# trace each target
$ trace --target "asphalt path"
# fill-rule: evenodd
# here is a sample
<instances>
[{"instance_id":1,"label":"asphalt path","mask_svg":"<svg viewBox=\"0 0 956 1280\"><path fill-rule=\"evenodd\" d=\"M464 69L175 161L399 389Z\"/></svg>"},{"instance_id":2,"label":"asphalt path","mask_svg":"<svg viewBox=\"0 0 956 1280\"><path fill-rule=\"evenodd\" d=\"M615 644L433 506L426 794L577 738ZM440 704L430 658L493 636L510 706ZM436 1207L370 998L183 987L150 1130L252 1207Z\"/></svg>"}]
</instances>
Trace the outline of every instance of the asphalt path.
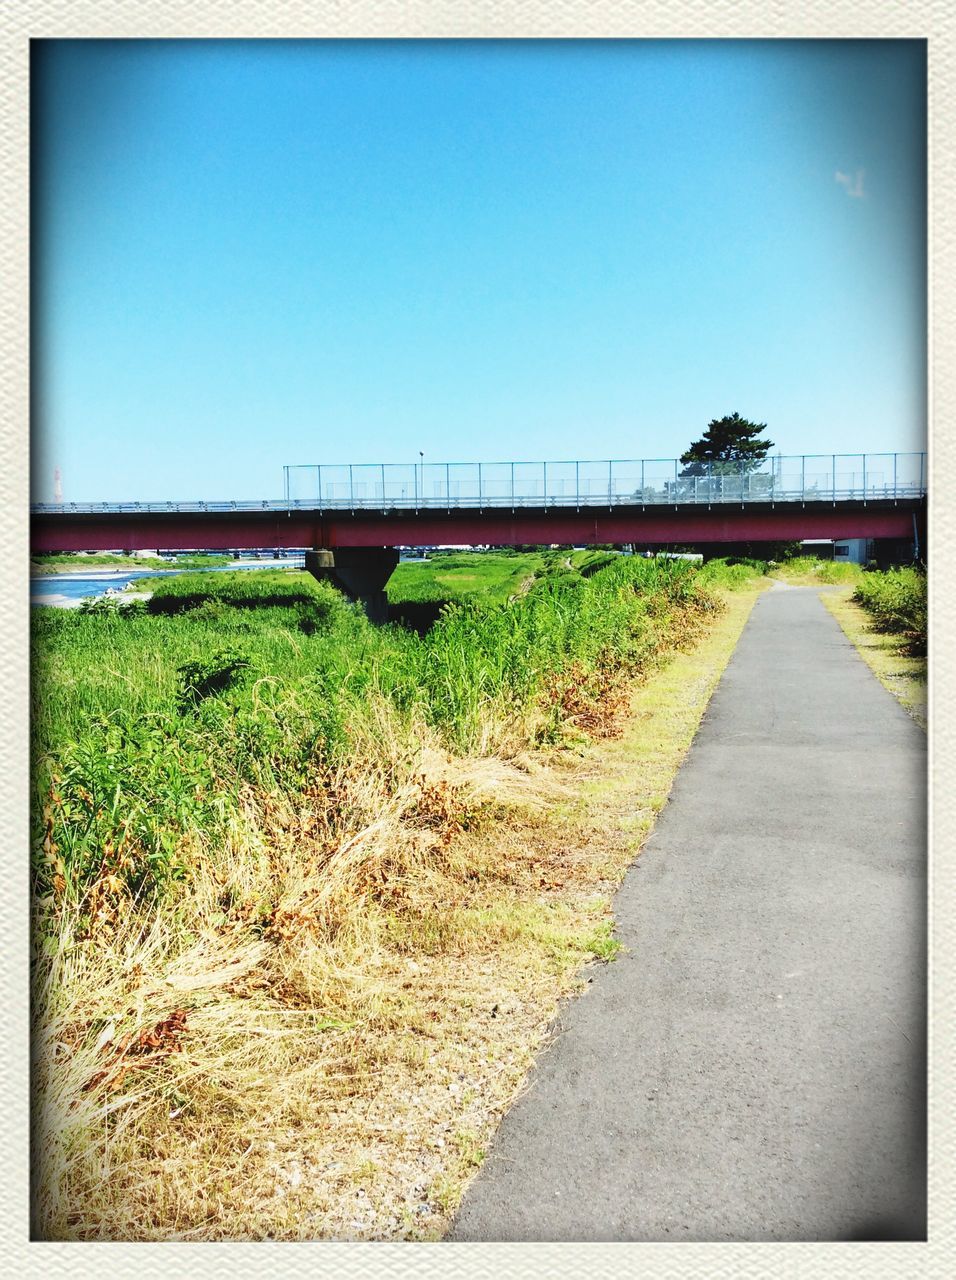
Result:
<instances>
[{"instance_id":1,"label":"asphalt path","mask_svg":"<svg viewBox=\"0 0 956 1280\"><path fill-rule=\"evenodd\" d=\"M758 601L713 698L658 824L615 899L618 935L628 951L596 974L585 994L561 1008L554 1043L539 1060L528 1089L503 1120L488 1160L469 1190L448 1239L495 1241L812 1241L925 1238L926 736L868 670L813 589L768 590Z\"/></svg>"}]
</instances>

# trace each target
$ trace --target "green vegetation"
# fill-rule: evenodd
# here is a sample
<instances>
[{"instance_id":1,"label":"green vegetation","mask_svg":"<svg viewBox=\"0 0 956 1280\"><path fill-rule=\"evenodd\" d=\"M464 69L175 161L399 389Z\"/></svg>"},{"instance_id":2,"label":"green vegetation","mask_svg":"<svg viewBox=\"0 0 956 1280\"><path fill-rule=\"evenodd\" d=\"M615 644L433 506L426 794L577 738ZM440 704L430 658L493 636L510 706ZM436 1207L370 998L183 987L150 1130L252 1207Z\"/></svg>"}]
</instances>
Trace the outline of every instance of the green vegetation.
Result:
<instances>
[{"instance_id":1,"label":"green vegetation","mask_svg":"<svg viewBox=\"0 0 956 1280\"><path fill-rule=\"evenodd\" d=\"M704 564L699 571L699 578L702 583L730 590L737 591L749 589L766 576L769 570L768 562L752 558L738 557L732 557L724 559L715 559Z\"/></svg>"},{"instance_id":2,"label":"green vegetation","mask_svg":"<svg viewBox=\"0 0 956 1280\"><path fill-rule=\"evenodd\" d=\"M192 610L201 605L254 609L282 606L310 605L326 598L314 578L303 570L238 570L231 572L181 574L161 579L151 584L152 594L146 606L150 614L176 614Z\"/></svg>"},{"instance_id":3,"label":"green vegetation","mask_svg":"<svg viewBox=\"0 0 956 1280\"><path fill-rule=\"evenodd\" d=\"M611 563L618 553L613 551L594 549L573 550L567 557L572 568L579 572L586 577Z\"/></svg>"},{"instance_id":4,"label":"green vegetation","mask_svg":"<svg viewBox=\"0 0 956 1280\"><path fill-rule=\"evenodd\" d=\"M81 555L72 553L40 555L31 557L31 574L38 575L71 572L82 572L86 570L107 568L122 569L154 569L158 568L201 569L223 566L231 562L231 557L217 554L184 554L176 556L173 563L158 557L141 557L106 554Z\"/></svg>"},{"instance_id":5,"label":"green vegetation","mask_svg":"<svg viewBox=\"0 0 956 1280\"><path fill-rule=\"evenodd\" d=\"M388 599L393 606L414 603L444 603L472 596L479 597L486 602L503 602L524 590L533 578L551 570L558 553L536 552L517 554L498 551L490 552L435 553L425 562L399 563L387 585Z\"/></svg>"},{"instance_id":6,"label":"green vegetation","mask_svg":"<svg viewBox=\"0 0 956 1280\"><path fill-rule=\"evenodd\" d=\"M232 562L232 557L227 555L213 554L194 554L185 553L176 556L172 567L179 569L205 569L223 566Z\"/></svg>"},{"instance_id":7,"label":"green vegetation","mask_svg":"<svg viewBox=\"0 0 956 1280\"><path fill-rule=\"evenodd\" d=\"M521 551L505 548L492 552L436 552L426 561L399 564L387 585L391 619L424 633L433 625L446 605L453 602L505 603L527 592L537 580L580 573L585 576L611 562L617 553L591 550L579 552L540 550Z\"/></svg>"},{"instance_id":8,"label":"green vegetation","mask_svg":"<svg viewBox=\"0 0 956 1280\"><path fill-rule=\"evenodd\" d=\"M911 656L925 655L927 646L927 583L925 574L916 568L903 568L882 573L867 573L860 578L853 597L873 617L876 631L899 636L903 643L903 652Z\"/></svg>"},{"instance_id":9,"label":"green vegetation","mask_svg":"<svg viewBox=\"0 0 956 1280\"><path fill-rule=\"evenodd\" d=\"M851 562L802 556L795 556L776 565L772 574L791 582L795 585L840 585L857 582L863 577L864 571L862 567Z\"/></svg>"},{"instance_id":10,"label":"green vegetation","mask_svg":"<svg viewBox=\"0 0 956 1280\"><path fill-rule=\"evenodd\" d=\"M569 716L586 722L616 676L640 671L680 635L682 615L715 607L715 601L693 568L684 562L619 557L588 579L566 569L539 580L514 604L463 602L450 606L424 638L395 627L375 628L337 592L301 573L186 575L161 581L146 608L107 604L90 612L42 610L35 619L36 672L34 713L38 887L76 896L108 874L134 892L161 890L187 874L190 841L222 839L245 787L292 793L306 786L317 768L338 766L350 759L350 731L374 709L400 733L425 724L454 752L488 752L506 731L536 742L554 739ZM515 582L498 575L497 595Z\"/></svg>"}]
</instances>

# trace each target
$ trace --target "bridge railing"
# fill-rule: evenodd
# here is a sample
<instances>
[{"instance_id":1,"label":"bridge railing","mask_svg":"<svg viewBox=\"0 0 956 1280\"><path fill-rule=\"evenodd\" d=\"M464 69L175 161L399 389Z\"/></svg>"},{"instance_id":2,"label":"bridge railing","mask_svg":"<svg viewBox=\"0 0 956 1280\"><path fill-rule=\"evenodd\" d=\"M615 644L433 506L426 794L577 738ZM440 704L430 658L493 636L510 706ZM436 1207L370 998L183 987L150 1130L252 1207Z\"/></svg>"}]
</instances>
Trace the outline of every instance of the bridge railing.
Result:
<instances>
[{"instance_id":1,"label":"bridge railing","mask_svg":"<svg viewBox=\"0 0 956 1280\"><path fill-rule=\"evenodd\" d=\"M924 453L775 456L755 466L745 463L713 463L687 466L674 459L473 463L430 463L285 466L285 497L290 504L353 508L372 507L523 507L741 503L895 499L922 496L926 491L926 462Z\"/></svg>"},{"instance_id":2,"label":"bridge railing","mask_svg":"<svg viewBox=\"0 0 956 1280\"><path fill-rule=\"evenodd\" d=\"M284 497L265 500L34 504L34 514L85 513L284 511L291 509L346 510L591 507L773 503L802 503L914 499L925 495L927 484L925 453L773 456L756 465L735 462L685 465L674 459L473 463L425 462L399 464L297 465L284 467Z\"/></svg>"}]
</instances>

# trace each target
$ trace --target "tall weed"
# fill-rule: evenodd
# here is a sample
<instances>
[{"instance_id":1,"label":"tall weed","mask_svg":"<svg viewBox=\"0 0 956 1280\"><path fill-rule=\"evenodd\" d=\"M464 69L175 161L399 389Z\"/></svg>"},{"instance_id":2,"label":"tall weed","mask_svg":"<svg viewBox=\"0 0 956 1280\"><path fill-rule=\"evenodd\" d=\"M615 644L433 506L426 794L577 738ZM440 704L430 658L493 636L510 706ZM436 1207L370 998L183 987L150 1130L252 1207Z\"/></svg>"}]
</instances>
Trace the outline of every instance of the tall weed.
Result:
<instances>
[{"instance_id":1,"label":"tall weed","mask_svg":"<svg viewBox=\"0 0 956 1280\"><path fill-rule=\"evenodd\" d=\"M688 562L616 556L586 579L561 562L511 604L466 599L447 606L431 632L421 637L397 627L376 628L329 586L289 573L185 575L162 583L148 614L112 610L84 615L46 609L37 620L34 695L36 882L41 895L80 897L98 883L133 894L164 892L186 874L194 842L221 839L246 788L294 797L331 769L371 763L355 759L352 734L375 707L382 734L413 741L416 725L428 726L452 752L476 755L504 752L560 735L566 721L585 727L616 679L645 670L662 649L679 643L696 616L716 604L707 583L721 580L715 569L704 575Z\"/></svg>"},{"instance_id":2,"label":"tall weed","mask_svg":"<svg viewBox=\"0 0 956 1280\"><path fill-rule=\"evenodd\" d=\"M856 588L853 598L871 614L879 631L900 635L907 653L913 656L926 654L928 616L927 583L925 574L916 568L903 568L880 573L869 573L863 576Z\"/></svg>"}]
</instances>

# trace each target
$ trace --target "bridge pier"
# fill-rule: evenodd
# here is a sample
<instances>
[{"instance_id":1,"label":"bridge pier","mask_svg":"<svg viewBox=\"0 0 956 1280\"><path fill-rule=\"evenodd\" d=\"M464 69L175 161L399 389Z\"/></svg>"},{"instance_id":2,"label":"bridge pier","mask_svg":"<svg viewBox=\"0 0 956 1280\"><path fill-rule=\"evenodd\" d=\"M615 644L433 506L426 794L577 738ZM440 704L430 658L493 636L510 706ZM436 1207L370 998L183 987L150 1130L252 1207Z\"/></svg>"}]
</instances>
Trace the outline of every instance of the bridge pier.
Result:
<instances>
[{"instance_id":1,"label":"bridge pier","mask_svg":"<svg viewBox=\"0 0 956 1280\"><path fill-rule=\"evenodd\" d=\"M317 580L330 582L352 599L361 603L371 622L384 623L388 618L388 603L384 588L399 559L399 552L393 547L337 547L333 549L318 549L306 552L305 567Z\"/></svg>"}]
</instances>

